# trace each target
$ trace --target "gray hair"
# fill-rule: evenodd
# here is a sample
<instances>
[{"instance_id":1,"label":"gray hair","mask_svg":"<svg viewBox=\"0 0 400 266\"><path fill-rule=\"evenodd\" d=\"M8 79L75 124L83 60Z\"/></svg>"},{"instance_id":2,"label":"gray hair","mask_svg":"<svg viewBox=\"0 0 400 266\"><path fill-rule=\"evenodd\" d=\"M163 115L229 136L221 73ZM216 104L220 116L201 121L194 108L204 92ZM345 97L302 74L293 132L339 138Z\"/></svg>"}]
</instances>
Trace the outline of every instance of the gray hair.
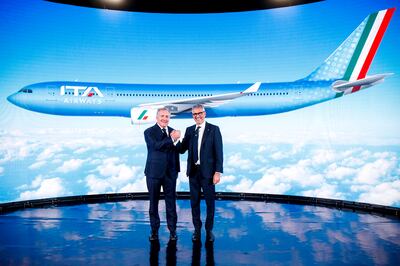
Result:
<instances>
[{"instance_id":1,"label":"gray hair","mask_svg":"<svg viewBox=\"0 0 400 266\"><path fill-rule=\"evenodd\" d=\"M200 104L197 104L193 106L192 109L192 110L194 109L201 108L204 112L205 110L204 105Z\"/></svg>"},{"instance_id":2,"label":"gray hair","mask_svg":"<svg viewBox=\"0 0 400 266\"><path fill-rule=\"evenodd\" d=\"M166 112L170 113L169 109L165 107L161 107L157 109L157 115L158 115L160 111L168 111Z\"/></svg>"}]
</instances>

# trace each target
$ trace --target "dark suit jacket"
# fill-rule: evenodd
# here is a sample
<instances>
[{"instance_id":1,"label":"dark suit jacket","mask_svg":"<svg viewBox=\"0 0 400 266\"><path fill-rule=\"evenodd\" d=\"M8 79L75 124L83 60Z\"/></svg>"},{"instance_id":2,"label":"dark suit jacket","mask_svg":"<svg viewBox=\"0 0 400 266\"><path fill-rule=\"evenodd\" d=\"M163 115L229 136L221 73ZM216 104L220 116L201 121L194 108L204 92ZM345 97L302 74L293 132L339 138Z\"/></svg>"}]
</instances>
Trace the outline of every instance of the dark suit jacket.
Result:
<instances>
[{"instance_id":1,"label":"dark suit jacket","mask_svg":"<svg viewBox=\"0 0 400 266\"><path fill-rule=\"evenodd\" d=\"M201 172L203 177L208 178L212 178L215 172L223 173L223 147L222 138L219 127L212 124L206 122L200 150L200 166ZM193 152L193 145L196 145L194 136L196 127L196 124L187 128L185 134L183 141L177 145L181 153L188 151L187 170L187 176L191 176L191 172L194 165Z\"/></svg>"},{"instance_id":2,"label":"dark suit jacket","mask_svg":"<svg viewBox=\"0 0 400 266\"><path fill-rule=\"evenodd\" d=\"M172 140L170 136L166 137L163 136L163 132L157 124L145 130L144 135L148 151L145 169L145 173L146 177L151 178L163 178L168 172L171 176L176 178L178 173L180 170L179 156L179 152ZM174 128L168 127L168 132L171 133Z\"/></svg>"}]
</instances>

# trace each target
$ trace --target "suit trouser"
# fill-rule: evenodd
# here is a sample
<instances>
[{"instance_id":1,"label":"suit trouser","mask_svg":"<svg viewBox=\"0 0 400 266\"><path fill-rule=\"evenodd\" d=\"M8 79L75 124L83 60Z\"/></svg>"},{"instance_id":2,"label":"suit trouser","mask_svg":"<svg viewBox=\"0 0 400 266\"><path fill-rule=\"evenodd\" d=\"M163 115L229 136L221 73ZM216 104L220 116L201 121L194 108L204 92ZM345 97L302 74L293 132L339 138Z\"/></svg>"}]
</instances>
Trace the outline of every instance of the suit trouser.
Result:
<instances>
[{"instance_id":1,"label":"suit trouser","mask_svg":"<svg viewBox=\"0 0 400 266\"><path fill-rule=\"evenodd\" d=\"M206 203L207 211L205 227L206 231L212 231L214 222L215 204L215 186L212 178L204 178L202 175L199 167L195 167L193 172L191 174L189 180L191 200L192 218L193 223L195 230L200 231L202 226L200 215L200 211L201 189L203 192Z\"/></svg>"},{"instance_id":2,"label":"suit trouser","mask_svg":"<svg viewBox=\"0 0 400 266\"><path fill-rule=\"evenodd\" d=\"M176 206L176 176L172 177L169 175L167 175L160 179L146 177L147 189L148 187L150 201L149 208L150 223L152 231L158 231L160 224L160 219L158 209L160 194L161 187L163 187L165 198L167 225L170 232L175 232L176 230L177 219Z\"/></svg>"}]
</instances>

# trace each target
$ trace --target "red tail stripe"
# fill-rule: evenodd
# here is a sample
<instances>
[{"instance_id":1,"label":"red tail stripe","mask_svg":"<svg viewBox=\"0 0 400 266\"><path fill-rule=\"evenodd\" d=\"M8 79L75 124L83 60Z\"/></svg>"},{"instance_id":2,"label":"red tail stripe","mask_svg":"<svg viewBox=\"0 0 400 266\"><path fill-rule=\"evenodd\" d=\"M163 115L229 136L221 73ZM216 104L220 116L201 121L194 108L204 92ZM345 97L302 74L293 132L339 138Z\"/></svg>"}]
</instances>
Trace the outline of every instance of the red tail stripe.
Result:
<instances>
[{"instance_id":1,"label":"red tail stripe","mask_svg":"<svg viewBox=\"0 0 400 266\"><path fill-rule=\"evenodd\" d=\"M377 35L373 42L370 50L368 54L357 79L360 79L365 77L375 55L380 43L387 28L391 18L394 12L395 8L390 8L392 9L388 9L382 22L381 26L378 31ZM358 86L355 86L352 91L352 93L358 91L362 87Z\"/></svg>"}]
</instances>

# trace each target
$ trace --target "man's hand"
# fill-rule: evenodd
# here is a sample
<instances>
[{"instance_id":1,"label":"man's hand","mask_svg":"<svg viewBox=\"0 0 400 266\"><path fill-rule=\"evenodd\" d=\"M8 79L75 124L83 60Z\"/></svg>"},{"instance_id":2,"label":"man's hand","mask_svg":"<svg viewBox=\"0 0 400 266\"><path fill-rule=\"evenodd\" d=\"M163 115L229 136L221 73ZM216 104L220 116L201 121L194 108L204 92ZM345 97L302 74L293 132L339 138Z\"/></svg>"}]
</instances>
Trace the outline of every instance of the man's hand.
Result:
<instances>
[{"instance_id":1,"label":"man's hand","mask_svg":"<svg viewBox=\"0 0 400 266\"><path fill-rule=\"evenodd\" d=\"M220 180L221 173L217 172L216 171L213 177L213 184L217 184L221 181Z\"/></svg>"},{"instance_id":2,"label":"man's hand","mask_svg":"<svg viewBox=\"0 0 400 266\"><path fill-rule=\"evenodd\" d=\"M175 141L177 141L180 137L181 135L180 130L173 130L170 135L173 139Z\"/></svg>"}]
</instances>

